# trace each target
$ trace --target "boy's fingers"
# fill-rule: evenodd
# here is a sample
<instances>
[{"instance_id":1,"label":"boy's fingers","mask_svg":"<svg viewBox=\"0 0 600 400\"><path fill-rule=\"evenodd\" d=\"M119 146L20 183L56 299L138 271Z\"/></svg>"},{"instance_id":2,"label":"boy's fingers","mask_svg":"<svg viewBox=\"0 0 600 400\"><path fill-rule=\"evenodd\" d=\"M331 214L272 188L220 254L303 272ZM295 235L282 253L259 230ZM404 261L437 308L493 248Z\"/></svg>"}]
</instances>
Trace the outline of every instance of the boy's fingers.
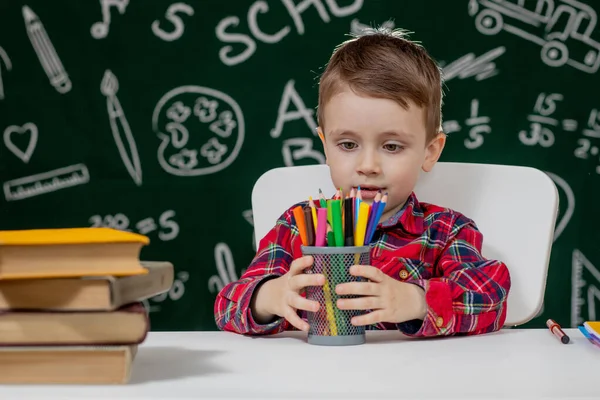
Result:
<instances>
[{"instance_id":1,"label":"boy's fingers","mask_svg":"<svg viewBox=\"0 0 600 400\"><path fill-rule=\"evenodd\" d=\"M367 296L369 297L362 297L351 299L339 299L336 304L339 309L348 310L369 310L381 308L379 297Z\"/></svg>"},{"instance_id":2,"label":"boy's fingers","mask_svg":"<svg viewBox=\"0 0 600 400\"><path fill-rule=\"evenodd\" d=\"M379 295L379 287L377 283L369 282L349 282L337 285L335 289L336 293L342 295Z\"/></svg>"},{"instance_id":3,"label":"boy's fingers","mask_svg":"<svg viewBox=\"0 0 600 400\"><path fill-rule=\"evenodd\" d=\"M355 276L360 276L368 279L375 282L382 282L385 278L386 275L379 269L375 267L367 265L353 265L349 270L350 273Z\"/></svg>"},{"instance_id":4,"label":"boy's fingers","mask_svg":"<svg viewBox=\"0 0 600 400\"><path fill-rule=\"evenodd\" d=\"M295 290L293 291L298 291L308 286L322 286L325 282L324 276L321 274L301 274L290 277L289 283L290 289Z\"/></svg>"},{"instance_id":5,"label":"boy's fingers","mask_svg":"<svg viewBox=\"0 0 600 400\"><path fill-rule=\"evenodd\" d=\"M318 311L319 307L319 303L315 301L307 299L301 296L297 295L298 296L293 296L290 300L290 306L296 309L314 312Z\"/></svg>"},{"instance_id":6,"label":"boy's fingers","mask_svg":"<svg viewBox=\"0 0 600 400\"><path fill-rule=\"evenodd\" d=\"M295 311L295 310L290 307L289 306L284 314L284 318L292 325L298 329L302 331L308 331L309 327L308 323L304 321L299 317Z\"/></svg>"},{"instance_id":7,"label":"boy's fingers","mask_svg":"<svg viewBox=\"0 0 600 400\"><path fill-rule=\"evenodd\" d=\"M293 261L290 266L290 271L291 275L296 275L302 273L303 270L313 265L313 257L311 256L303 256Z\"/></svg>"},{"instance_id":8,"label":"boy's fingers","mask_svg":"<svg viewBox=\"0 0 600 400\"><path fill-rule=\"evenodd\" d=\"M363 326L375 324L381 322L385 321L384 314L384 310L376 310L364 315L353 317L351 321L352 325L357 326Z\"/></svg>"}]
</instances>

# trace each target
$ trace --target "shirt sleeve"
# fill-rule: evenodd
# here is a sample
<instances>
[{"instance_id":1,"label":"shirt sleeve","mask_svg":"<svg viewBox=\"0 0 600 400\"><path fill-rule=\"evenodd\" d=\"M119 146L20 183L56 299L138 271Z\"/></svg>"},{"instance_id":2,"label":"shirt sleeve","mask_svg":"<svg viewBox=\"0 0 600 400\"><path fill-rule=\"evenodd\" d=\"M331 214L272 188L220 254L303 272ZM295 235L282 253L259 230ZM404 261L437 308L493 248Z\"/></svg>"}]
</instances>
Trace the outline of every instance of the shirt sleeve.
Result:
<instances>
[{"instance_id":1,"label":"shirt sleeve","mask_svg":"<svg viewBox=\"0 0 600 400\"><path fill-rule=\"evenodd\" d=\"M501 328L504 324L506 316L506 301L511 285L509 272L505 264L501 261L485 259L481 254L483 236L473 221L463 216L457 216L451 225L447 243L439 258L436 267L442 276L426 280L406 281L417 285L424 289L427 306L427 312L424 320L414 320L398 324L399 330L410 336L436 336L462 334L469 335L492 332Z\"/></svg>"},{"instance_id":2,"label":"shirt sleeve","mask_svg":"<svg viewBox=\"0 0 600 400\"><path fill-rule=\"evenodd\" d=\"M254 320L250 306L253 295L259 285L270 279L279 277L288 272L291 262L300 251L301 240L296 225L292 223L292 207L279 218L276 224L259 243L259 247L255 256L248 268L239 279L226 285L217 295L214 306L215 321L218 329L248 335L261 335L278 333L290 328L291 324L283 318L278 318L267 324L259 324Z\"/></svg>"}]
</instances>

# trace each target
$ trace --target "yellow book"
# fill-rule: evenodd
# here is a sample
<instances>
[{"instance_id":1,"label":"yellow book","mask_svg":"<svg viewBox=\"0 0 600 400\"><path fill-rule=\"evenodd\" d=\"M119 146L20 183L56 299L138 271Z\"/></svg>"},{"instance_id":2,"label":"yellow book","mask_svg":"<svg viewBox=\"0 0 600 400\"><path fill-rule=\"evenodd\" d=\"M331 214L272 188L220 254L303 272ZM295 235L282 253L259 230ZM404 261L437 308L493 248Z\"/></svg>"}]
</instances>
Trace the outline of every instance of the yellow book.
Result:
<instances>
[{"instance_id":1,"label":"yellow book","mask_svg":"<svg viewBox=\"0 0 600 400\"><path fill-rule=\"evenodd\" d=\"M120 346L50 346L46 347L38 346L31 347L27 346L0 347L0 384L73 384L84 385L127 384L130 380L133 362L138 350L138 345Z\"/></svg>"},{"instance_id":2,"label":"yellow book","mask_svg":"<svg viewBox=\"0 0 600 400\"><path fill-rule=\"evenodd\" d=\"M148 236L102 227L88 227L86 228L70 228L19 230L0 231L0 279L48 278L94 276L103 276L107 275L120 276L143 274L147 272L140 263L139 256L143 246L149 244Z\"/></svg>"}]
</instances>

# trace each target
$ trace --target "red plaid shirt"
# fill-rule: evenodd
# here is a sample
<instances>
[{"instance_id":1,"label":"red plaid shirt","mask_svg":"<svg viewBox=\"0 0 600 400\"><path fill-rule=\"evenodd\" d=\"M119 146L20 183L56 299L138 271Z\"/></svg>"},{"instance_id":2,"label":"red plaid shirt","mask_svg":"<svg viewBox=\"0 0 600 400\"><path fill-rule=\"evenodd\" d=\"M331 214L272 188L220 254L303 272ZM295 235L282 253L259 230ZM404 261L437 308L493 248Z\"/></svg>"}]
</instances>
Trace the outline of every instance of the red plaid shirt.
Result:
<instances>
[{"instance_id":1,"label":"red plaid shirt","mask_svg":"<svg viewBox=\"0 0 600 400\"><path fill-rule=\"evenodd\" d=\"M506 316L506 301L510 286L509 271L503 262L482 258L481 251L483 237L473 221L458 212L418 201L413 192L400 211L383 223L378 225L371 244L371 264L395 279L418 285L424 289L428 310L424 320L414 320L401 323L381 323L365 327L370 330L385 329L397 329L410 336L435 336L461 334L477 334L495 331L503 326ZM226 285L217 296L214 307L215 319L219 329L248 335L270 334L296 329L284 319L280 318L268 324L258 324L253 318L250 308L251 299L257 285L265 279L285 275L294 259L301 257L301 241L297 227L293 223L292 207L281 216L274 227L260 242L258 251L251 264L238 281ZM306 312L299 310L299 315L306 321Z\"/></svg>"}]
</instances>

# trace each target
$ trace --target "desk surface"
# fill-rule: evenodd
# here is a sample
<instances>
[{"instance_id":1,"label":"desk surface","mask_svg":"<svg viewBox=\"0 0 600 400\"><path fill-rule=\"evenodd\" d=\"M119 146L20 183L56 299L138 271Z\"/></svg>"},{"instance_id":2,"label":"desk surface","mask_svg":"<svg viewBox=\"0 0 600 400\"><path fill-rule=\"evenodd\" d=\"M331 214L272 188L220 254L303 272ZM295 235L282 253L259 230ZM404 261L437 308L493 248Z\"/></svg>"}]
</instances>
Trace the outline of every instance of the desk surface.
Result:
<instances>
[{"instance_id":1,"label":"desk surface","mask_svg":"<svg viewBox=\"0 0 600 400\"><path fill-rule=\"evenodd\" d=\"M404 398L459 399L521 398L526 399L600 399L598 372L600 365L600 350L587 341L576 328L565 330L571 338L571 344L563 345L546 329L506 329L495 333L471 337L454 337L418 340L406 338L397 332L367 332L367 344L348 347L321 347L307 344L305 335L299 332L290 332L268 337L251 338L224 332L152 332L140 347L129 384L116 386L0 386L0 399L148 399L258 398L263 399L305 398L350 399L400 399Z\"/></svg>"}]
</instances>

